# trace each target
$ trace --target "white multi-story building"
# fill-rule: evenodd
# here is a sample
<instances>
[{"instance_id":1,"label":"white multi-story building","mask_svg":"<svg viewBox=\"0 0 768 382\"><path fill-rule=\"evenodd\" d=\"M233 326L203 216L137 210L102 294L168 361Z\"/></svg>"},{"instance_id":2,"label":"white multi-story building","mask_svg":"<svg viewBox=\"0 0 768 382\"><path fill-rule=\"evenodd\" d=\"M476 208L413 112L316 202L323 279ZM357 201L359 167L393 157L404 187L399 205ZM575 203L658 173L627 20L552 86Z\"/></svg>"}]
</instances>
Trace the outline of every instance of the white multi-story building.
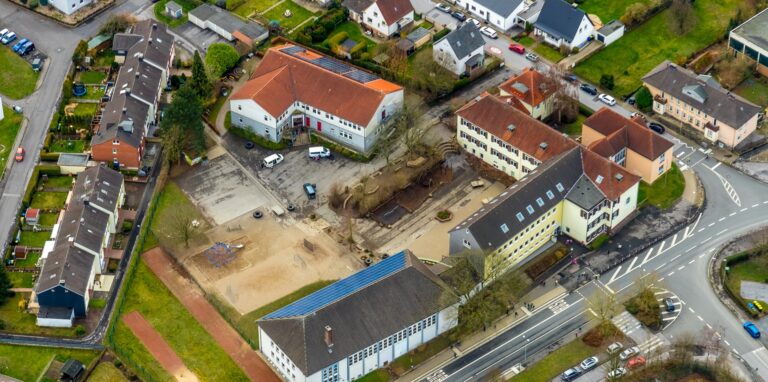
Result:
<instances>
[{"instance_id":1,"label":"white multi-story building","mask_svg":"<svg viewBox=\"0 0 768 382\"><path fill-rule=\"evenodd\" d=\"M366 153L371 151L390 117L402 109L404 93L401 86L384 80L370 73L297 45L288 44L270 48L252 77L241 89L234 93L230 101L231 121L233 125L246 128L258 135L275 142L291 137L287 132L309 129L313 132L358 152Z\"/></svg>"},{"instance_id":2,"label":"white multi-story building","mask_svg":"<svg viewBox=\"0 0 768 382\"><path fill-rule=\"evenodd\" d=\"M260 350L284 380L291 382L332 382L353 381L379 368L456 326L458 304L449 301L458 301L443 282L413 255L408 252L401 252L263 317L258 321Z\"/></svg>"},{"instance_id":3,"label":"white multi-story building","mask_svg":"<svg viewBox=\"0 0 768 382\"><path fill-rule=\"evenodd\" d=\"M477 19L491 24L495 27L504 31L508 30L514 26L518 15L521 11L528 9L529 3L523 0L456 0L455 5L463 8L473 14Z\"/></svg>"}]
</instances>

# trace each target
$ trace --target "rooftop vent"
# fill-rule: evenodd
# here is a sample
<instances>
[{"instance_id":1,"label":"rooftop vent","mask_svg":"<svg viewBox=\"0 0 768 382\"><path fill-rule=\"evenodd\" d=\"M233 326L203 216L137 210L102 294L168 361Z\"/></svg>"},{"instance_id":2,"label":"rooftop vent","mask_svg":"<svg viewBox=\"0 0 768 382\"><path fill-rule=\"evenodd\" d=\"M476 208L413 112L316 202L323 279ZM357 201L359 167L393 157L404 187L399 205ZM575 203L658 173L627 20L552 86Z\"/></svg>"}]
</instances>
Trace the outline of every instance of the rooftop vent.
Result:
<instances>
[{"instance_id":1,"label":"rooftop vent","mask_svg":"<svg viewBox=\"0 0 768 382\"><path fill-rule=\"evenodd\" d=\"M541 142L539 146L542 150L546 150L548 148L548 144L545 142Z\"/></svg>"},{"instance_id":2,"label":"rooftop vent","mask_svg":"<svg viewBox=\"0 0 768 382\"><path fill-rule=\"evenodd\" d=\"M598 175L595 181L596 181L597 184L601 184L604 178L602 175Z\"/></svg>"},{"instance_id":3,"label":"rooftop vent","mask_svg":"<svg viewBox=\"0 0 768 382\"><path fill-rule=\"evenodd\" d=\"M513 132L516 128L517 127L513 124L509 124L507 127L508 131Z\"/></svg>"},{"instance_id":4,"label":"rooftop vent","mask_svg":"<svg viewBox=\"0 0 768 382\"><path fill-rule=\"evenodd\" d=\"M617 173L615 177L618 182L622 181L624 176L622 175L624 174Z\"/></svg>"}]
</instances>

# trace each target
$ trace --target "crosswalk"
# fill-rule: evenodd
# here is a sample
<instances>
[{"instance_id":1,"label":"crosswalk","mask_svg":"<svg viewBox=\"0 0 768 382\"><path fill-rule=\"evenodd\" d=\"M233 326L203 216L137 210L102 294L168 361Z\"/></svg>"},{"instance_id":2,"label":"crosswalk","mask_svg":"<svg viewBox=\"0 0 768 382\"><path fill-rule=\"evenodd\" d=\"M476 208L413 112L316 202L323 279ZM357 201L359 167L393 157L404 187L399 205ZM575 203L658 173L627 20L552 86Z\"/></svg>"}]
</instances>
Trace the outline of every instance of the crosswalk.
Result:
<instances>
[{"instance_id":1,"label":"crosswalk","mask_svg":"<svg viewBox=\"0 0 768 382\"><path fill-rule=\"evenodd\" d=\"M650 354L662 347L668 345L668 341L660 335L654 335L644 342L637 346L641 349L641 353L646 354Z\"/></svg>"},{"instance_id":2,"label":"crosswalk","mask_svg":"<svg viewBox=\"0 0 768 382\"><path fill-rule=\"evenodd\" d=\"M569 307L569 305L564 299L560 299L552 304L549 308L553 313L553 314L557 314L565 310Z\"/></svg>"},{"instance_id":3,"label":"crosswalk","mask_svg":"<svg viewBox=\"0 0 768 382\"><path fill-rule=\"evenodd\" d=\"M448 376L442 369L435 372L426 378L428 382L440 382L445 380Z\"/></svg>"},{"instance_id":4,"label":"crosswalk","mask_svg":"<svg viewBox=\"0 0 768 382\"><path fill-rule=\"evenodd\" d=\"M618 315L613 318L612 321L617 328L622 331L625 335L630 337L634 339L632 336L632 334L639 330L642 330L642 324L633 316L629 312L624 311Z\"/></svg>"}]
</instances>

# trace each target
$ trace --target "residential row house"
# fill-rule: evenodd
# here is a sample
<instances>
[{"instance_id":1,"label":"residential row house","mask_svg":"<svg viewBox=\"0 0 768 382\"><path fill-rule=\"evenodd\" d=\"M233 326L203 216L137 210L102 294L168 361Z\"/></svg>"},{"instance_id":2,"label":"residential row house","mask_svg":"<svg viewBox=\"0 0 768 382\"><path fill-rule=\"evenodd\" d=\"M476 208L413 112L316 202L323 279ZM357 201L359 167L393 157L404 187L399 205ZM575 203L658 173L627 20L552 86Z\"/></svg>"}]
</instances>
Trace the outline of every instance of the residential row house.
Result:
<instances>
[{"instance_id":1,"label":"residential row house","mask_svg":"<svg viewBox=\"0 0 768 382\"><path fill-rule=\"evenodd\" d=\"M346 0L342 3L349 11L349 17L363 26L363 28L374 33L377 36L387 38L391 37L410 26L414 20L414 10L410 0Z\"/></svg>"},{"instance_id":2,"label":"residential row house","mask_svg":"<svg viewBox=\"0 0 768 382\"><path fill-rule=\"evenodd\" d=\"M392 362L397 358L421 346L457 325L458 315L458 299L441 279L416 257L405 250L263 317L258 320L260 351L283 380L290 382L330 382L353 381Z\"/></svg>"},{"instance_id":3,"label":"residential row house","mask_svg":"<svg viewBox=\"0 0 768 382\"><path fill-rule=\"evenodd\" d=\"M121 169L140 169L146 138L157 121L158 108L162 92L168 83L171 64L174 57L174 38L167 30L166 26L153 20L145 20L136 24L129 33L116 34L113 39L113 49L116 54L116 61L122 63L115 84L114 92L105 106L97 129L93 135L91 144L93 160Z\"/></svg>"},{"instance_id":4,"label":"residential row house","mask_svg":"<svg viewBox=\"0 0 768 382\"><path fill-rule=\"evenodd\" d=\"M273 142L289 139L305 129L357 152L368 153L375 147L376 141L387 127L391 117L403 108L404 92L401 86L384 80L373 74L298 45L287 44L270 48L248 82L232 95L230 103L232 125L244 128Z\"/></svg>"},{"instance_id":5,"label":"residential row house","mask_svg":"<svg viewBox=\"0 0 768 382\"><path fill-rule=\"evenodd\" d=\"M762 108L725 89L710 76L697 74L666 60L643 77L642 81L653 96L653 111L660 115L674 119L699 132L708 140L732 148L737 146L754 132L763 114Z\"/></svg>"}]
</instances>

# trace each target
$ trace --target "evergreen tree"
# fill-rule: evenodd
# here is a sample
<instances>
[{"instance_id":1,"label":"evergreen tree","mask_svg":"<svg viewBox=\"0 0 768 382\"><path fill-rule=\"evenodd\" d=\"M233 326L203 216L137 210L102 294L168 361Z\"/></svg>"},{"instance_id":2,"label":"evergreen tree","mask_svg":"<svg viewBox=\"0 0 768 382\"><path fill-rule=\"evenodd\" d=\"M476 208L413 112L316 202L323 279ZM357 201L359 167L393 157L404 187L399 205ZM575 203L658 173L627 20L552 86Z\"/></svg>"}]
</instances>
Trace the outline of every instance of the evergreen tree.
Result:
<instances>
[{"instance_id":1,"label":"evergreen tree","mask_svg":"<svg viewBox=\"0 0 768 382\"><path fill-rule=\"evenodd\" d=\"M169 161L180 160L181 152L188 143L196 150L201 151L205 150L204 141L204 127L202 123L203 108L200 100L189 84L185 84L176 92L165 114L160 126L164 146L167 153L167 157Z\"/></svg>"},{"instance_id":2,"label":"evergreen tree","mask_svg":"<svg viewBox=\"0 0 768 382\"><path fill-rule=\"evenodd\" d=\"M191 70L192 72L192 76L190 82L190 86L194 93L202 100L207 99L212 89L212 85L206 71L205 66L198 52L195 50L194 58Z\"/></svg>"},{"instance_id":3,"label":"evergreen tree","mask_svg":"<svg viewBox=\"0 0 768 382\"><path fill-rule=\"evenodd\" d=\"M8 290L13 287L10 279L4 266L0 266L0 305L2 305L8 298L12 297L14 293Z\"/></svg>"}]
</instances>

